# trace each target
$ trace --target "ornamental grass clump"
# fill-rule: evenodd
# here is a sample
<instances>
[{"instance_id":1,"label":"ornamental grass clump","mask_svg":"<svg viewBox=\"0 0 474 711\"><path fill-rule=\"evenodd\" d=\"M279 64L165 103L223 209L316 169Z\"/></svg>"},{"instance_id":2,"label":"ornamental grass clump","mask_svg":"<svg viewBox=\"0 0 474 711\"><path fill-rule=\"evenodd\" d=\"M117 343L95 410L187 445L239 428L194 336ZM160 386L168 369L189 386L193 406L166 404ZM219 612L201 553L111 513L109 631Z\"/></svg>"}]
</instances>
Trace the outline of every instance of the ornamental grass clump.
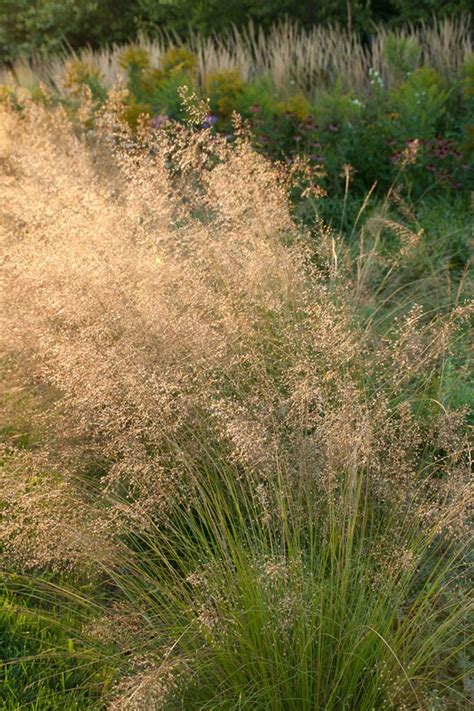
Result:
<instances>
[{"instance_id":1,"label":"ornamental grass clump","mask_svg":"<svg viewBox=\"0 0 474 711\"><path fill-rule=\"evenodd\" d=\"M469 16L457 18L446 17L418 27L410 26L390 31L383 25L374 26L370 42L364 41L358 32L348 32L344 27L320 25L305 29L289 20L275 24L266 32L259 26L252 24L225 34L205 37L197 32L189 36L187 45L177 44L177 38L155 29L153 40L142 36L139 41L125 46L115 46L95 51L84 47L73 63L94 64L94 75L98 68L105 88L110 90L124 70L159 67L165 72L183 72L191 77L196 72L199 85L204 87L210 76L220 72L237 71L244 82L254 81L257 77L268 76L279 94L285 98L293 83L310 100L334 86L339 86L345 91L355 91L362 96L367 92L369 68L374 68L389 89L395 88L420 66L432 67L447 80L457 78L464 64L472 56L472 38ZM71 59L58 55L52 59L19 57L11 67L0 67L0 84L28 87L34 82L42 81L62 95Z\"/></svg>"},{"instance_id":2,"label":"ornamental grass clump","mask_svg":"<svg viewBox=\"0 0 474 711\"><path fill-rule=\"evenodd\" d=\"M194 126L204 122L209 106L182 92L192 115L188 125L168 122L157 129L142 118L133 132L123 118L124 92L111 94L94 126L71 124L66 112L28 102L20 115L3 106L0 127L5 347L34 380L54 389L55 397L40 418L46 433L24 463L11 445L4 476L6 495L2 530L6 567L15 570L67 568L74 576L87 574L98 592L83 634L107 646L118 679L107 702L110 709L382 709L461 708L467 699L468 596L466 583L471 487L462 412L452 412L426 394L470 308L461 302L442 313L426 314L414 304L383 336L357 317L364 289L336 234L321 224L316 243L295 224L288 198L290 173L254 151L237 116L234 142ZM51 592L75 604L79 596L53 586Z\"/></svg>"}]
</instances>

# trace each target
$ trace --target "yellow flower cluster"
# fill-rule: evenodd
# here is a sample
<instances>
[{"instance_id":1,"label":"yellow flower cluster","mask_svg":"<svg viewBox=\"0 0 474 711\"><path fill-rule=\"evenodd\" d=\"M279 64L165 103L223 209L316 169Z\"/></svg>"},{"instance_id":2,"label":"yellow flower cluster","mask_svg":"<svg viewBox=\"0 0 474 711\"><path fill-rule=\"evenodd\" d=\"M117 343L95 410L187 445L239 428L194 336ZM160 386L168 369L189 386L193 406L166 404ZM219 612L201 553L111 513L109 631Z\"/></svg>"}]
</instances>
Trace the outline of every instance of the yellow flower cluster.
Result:
<instances>
[{"instance_id":1,"label":"yellow flower cluster","mask_svg":"<svg viewBox=\"0 0 474 711\"><path fill-rule=\"evenodd\" d=\"M207 77L205 83L205 91L211 100L211 104L215 109L220 117L229 118L236 107L236 101L238 97L242 92L244 88L244 83L238 69L232 69L219 72L210 73Z\"/></svg>"}]
</instances>

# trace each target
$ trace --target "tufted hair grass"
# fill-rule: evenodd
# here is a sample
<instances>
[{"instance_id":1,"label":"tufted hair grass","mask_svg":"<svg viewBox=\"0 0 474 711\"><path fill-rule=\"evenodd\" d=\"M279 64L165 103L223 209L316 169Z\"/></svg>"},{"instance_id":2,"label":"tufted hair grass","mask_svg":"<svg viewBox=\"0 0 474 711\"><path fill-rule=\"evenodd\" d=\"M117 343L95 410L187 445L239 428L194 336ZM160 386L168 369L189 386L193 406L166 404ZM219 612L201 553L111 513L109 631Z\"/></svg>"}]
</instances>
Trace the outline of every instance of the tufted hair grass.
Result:
<instances>
[{"instance_id":1,"label":"tufted hair grass","mask_svg":"<svg viewBox=\"0 0 474 711\"><path fill-rule=\"evenodd\" d=\"M355 261L338 235L320 223L313 240L294 223L287 193L294 176L255 153L236 118L237 142L173 123L155 133L143 122L135 135L122 120L123 95L113 91L93 131L85 119L72 125L65 111L27 102L21 114L2 108L0 143L1 171L5 349L57 394L41 417L44 438L22 453L9 446L4 471L4 523L0 529L6 566L10 571L42 570L92 581L92 599L56 584L42 584L42 594L89 611L81 634L106 648L118 682L105 699L111 709L379 709L462 708L468 701L469 600L467 586L472 491L463 415L433 397L432 388L470 311L460 296L430 313L411 301L382 333L371 318L361 320L359 308L371 308L371 288L388 298L390 274L416 254L419 236L384 214L372 215L366 234L380 244L382 228L394 231L400 246L395 255L363 247ZM183 91L184 99L196 116L207 109Z\"/></svg>"}]
</instances>

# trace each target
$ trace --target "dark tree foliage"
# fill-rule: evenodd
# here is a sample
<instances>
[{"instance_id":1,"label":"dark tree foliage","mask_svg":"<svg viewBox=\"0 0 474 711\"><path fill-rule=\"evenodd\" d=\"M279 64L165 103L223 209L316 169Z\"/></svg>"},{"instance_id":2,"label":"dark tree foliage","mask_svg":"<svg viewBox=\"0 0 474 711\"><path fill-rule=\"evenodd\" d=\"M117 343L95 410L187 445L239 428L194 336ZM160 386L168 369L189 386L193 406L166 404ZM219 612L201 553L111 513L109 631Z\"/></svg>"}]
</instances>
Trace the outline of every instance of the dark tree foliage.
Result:
<instances>
[{"instance_id":1,"label":"dark tree foliage","mask_svg":"<svg viewBox=\"0 0 474 711\"><path fill-rule=\"evenodd\" d=\"M447 14L458 16L472 9L471 0L0 0L0 62L9 62L21 54L50 53L68 45L74 48L89 45L96 47L114 42L123 42L135 38L139 31L151 36L161 29L184 37L189 30L197 30L206 35L245 25L251 20L265 28L288 17L307 27L319 23L337 23L364 33L370 32L375 22L384 22L394 25L410 22L430 21L434 17L441 17Z\"/></svg>"},{"instance_id":2,"label":"dark tree foliage","mask_svg":"<svg viewBox=\"0 0 474 711\"><path fill-rule=\"evenodd\" d=\"M130 38L136 31L134 27L134 3L127 0L0 0L0 61L10 61L20 54L39 52L51 53L68 44L75 48L89 44L96 47L107 42L122 42Z\"/></svg>"}]
</instances>

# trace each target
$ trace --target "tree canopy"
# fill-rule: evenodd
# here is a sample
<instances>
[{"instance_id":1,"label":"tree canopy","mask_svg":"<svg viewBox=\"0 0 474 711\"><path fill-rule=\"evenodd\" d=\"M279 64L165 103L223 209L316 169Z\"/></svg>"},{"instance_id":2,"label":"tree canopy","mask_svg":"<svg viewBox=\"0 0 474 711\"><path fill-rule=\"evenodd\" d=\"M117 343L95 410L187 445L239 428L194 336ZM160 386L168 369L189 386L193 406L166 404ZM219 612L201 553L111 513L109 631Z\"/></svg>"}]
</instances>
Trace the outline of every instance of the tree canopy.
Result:
<instances>
[{"instance_id":1,"label":"tree canopy","mask_svg":"<svg viewBox=\"0 0 474 711\"><path fill-rule=\"evenodd\" d=\"M470 0L264 0L150 0L0 0L0 62L11 61L21 54L52 53L66 44L76 49L87 44L95 48L107 44L132 40L140 32L152 36L160 31L174 32L184 37L191 30L199 31L205 35L228 30L233 26L241 27L251 20L265 28L288 17L307 27L319 23L338 23L365 33L369 32L375 22L385 22L393 26L409 22L429 21L434 17L441 17L447 14L457 16L470 11Z\"/></svg>"}]
</instances>

